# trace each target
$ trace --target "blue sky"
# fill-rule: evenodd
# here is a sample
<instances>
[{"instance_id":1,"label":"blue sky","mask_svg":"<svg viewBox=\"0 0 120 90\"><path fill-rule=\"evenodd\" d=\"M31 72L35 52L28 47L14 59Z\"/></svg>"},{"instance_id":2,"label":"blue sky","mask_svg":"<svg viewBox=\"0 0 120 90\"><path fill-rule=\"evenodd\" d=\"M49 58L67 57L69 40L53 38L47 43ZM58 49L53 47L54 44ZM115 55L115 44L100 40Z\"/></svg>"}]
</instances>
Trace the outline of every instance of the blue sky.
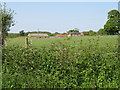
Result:
<instances>
[{"instance_id":1,"label":"blue sky","mask_svg":"<svg viewBox=\"0 0 120 90\"><path fill-rule=\"evenodd\" d=\"M20 31L20 30L24 30L25 32L32 31L48 31L53 33L54 32L60 32L62 33L67 31L71 29L77 28L80 29L81 32L91 30L98 31L101 27L102 29L107 20L107 14L110 10L117 9L118 9L118 3L116 2L7 2L7 8L10 8L15 11L16 14L14 15L15 25L16 26L12 27L10 32L16 33Z\"/></svg>"}]
</instances>

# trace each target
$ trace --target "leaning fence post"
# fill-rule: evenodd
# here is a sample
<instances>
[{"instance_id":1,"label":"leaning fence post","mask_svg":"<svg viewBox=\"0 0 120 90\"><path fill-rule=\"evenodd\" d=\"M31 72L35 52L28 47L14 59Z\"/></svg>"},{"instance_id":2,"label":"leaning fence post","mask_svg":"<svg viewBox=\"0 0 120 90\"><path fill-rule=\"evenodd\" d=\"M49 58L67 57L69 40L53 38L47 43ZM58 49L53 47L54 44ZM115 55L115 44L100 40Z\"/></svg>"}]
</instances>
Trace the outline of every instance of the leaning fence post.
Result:
<instances>
[{"instance_id":1,"label":"leaning fence post","mask_svg":"<svg viewBox=\"0 0 120 90\"><path fill-rule=\"evenodd\" d=\"M28 44L28 38L25 38L25 48L29 48L28 47L29 42Z\"/></svg>"}]
</instances>

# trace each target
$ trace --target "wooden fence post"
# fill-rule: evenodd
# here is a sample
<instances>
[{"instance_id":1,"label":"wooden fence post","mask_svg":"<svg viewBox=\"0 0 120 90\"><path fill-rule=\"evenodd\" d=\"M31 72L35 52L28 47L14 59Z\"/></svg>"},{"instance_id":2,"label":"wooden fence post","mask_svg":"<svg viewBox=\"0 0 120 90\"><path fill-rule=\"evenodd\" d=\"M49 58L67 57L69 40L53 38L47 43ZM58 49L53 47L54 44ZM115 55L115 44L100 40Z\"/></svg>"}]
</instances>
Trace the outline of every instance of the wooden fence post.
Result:
<instances>
[{"instance_id":1,"label":"wooden fence post","mask_svg":"<svg viewBox=\"0 0 120 90\"><path fill-rule=\"evenodd\" d=\"M25 48L28 48L29 44L28 39L27 37L25 40Z\"/></svg>"}]
</instances>

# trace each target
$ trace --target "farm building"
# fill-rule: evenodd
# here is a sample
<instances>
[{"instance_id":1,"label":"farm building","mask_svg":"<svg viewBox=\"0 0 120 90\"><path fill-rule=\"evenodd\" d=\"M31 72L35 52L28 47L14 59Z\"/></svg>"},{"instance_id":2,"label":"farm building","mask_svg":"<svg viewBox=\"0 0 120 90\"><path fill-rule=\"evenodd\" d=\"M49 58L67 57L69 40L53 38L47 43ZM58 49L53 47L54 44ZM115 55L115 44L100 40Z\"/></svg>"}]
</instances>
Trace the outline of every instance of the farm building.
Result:
<instances>
[{"instance_id":1,"label":"farm building","mask_svg":"<svg viewBox=\"0 0 120 90\"><path fill-rule=\"evenodd\" d=\"M32 33L34 34L28 34L29 37L35 37L44 38L48 38L49 37L48 34L38 33L40 34L36 33Z\"/></svg>"},{"instance_id":2,"label":"farm building","mask_svg":"<svg viewBox=\"0 0 120 90\"><path fill-rule=\"evenodd\" d=\"M81 32L69 32L69 36L82 36L85 35Z\"/></svg>"},{"instance_id":3,"label":"farm building","mask_svg":"<svg viewBox=\"0 0 120 90\"><path fill-rule=\"evenodd\" d=\"M57 34L56 37L68 37L68 35L66 33L65 35Z\"/></svg>"}]
</instances>

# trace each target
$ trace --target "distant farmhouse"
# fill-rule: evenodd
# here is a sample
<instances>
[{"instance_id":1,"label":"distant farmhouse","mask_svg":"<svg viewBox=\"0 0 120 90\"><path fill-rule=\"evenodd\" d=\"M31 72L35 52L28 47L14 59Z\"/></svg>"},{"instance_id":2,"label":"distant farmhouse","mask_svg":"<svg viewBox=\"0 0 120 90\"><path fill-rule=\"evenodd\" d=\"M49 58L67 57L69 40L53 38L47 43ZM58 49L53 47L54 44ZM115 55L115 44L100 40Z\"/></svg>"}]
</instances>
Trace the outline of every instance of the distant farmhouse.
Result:
<instances>
[{"instance_id":1,"label":"distant farmhouse","mask_svg":"<svg viewBox=\"0 0 120 90\"><path fill-rule=\"evenodd\" d=\"M79 32L69 32L69 36L83 36L84 34L85 33Z\"/></svg>"},{"instance_id":2,"label":"distant farmhouse","mask_svg":"<svg viewBox=\"0 0 120 90\"><path fill-rule=\"evenodd\" d=\"M27 35L30 37L35 37L44 38L48 38L49 37L48 34L38 33L40 34L36 33L31 33Z\"/></svg>"}]
</instances>

